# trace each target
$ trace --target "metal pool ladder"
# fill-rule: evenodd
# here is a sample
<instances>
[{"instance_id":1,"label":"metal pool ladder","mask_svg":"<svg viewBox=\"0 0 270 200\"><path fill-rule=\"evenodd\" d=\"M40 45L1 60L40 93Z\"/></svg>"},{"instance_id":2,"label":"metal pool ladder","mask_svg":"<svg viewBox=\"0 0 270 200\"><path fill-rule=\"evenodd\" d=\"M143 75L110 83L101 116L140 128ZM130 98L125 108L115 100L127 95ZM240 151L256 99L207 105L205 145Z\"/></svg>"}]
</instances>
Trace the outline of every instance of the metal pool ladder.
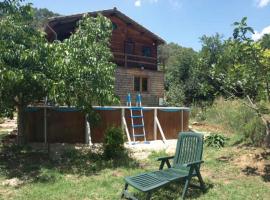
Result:
<instances>
[{"instance_id":1,"label":"metal pool ladder","mask_svg":"<svg viewBox=\"0 0 270 200\"><path fill-rule=\"evenodd\" d=\"M131 97L130 93L128 93L127 98L127 106L129 107L131 119L131 123L133 139L134 145L137 137L138 138L142 137L144 138L144 142L147 143L146 137L144 120L143 109L141 102L141 95L139 94L137 94L136 99L136 105L137 106L133 107L131 101ZM137 124L134 124L134 120L136 119L141 119L141 123ZM141 130L142 131L138 133L139 130Z\"/></svg>"}]
</instances>

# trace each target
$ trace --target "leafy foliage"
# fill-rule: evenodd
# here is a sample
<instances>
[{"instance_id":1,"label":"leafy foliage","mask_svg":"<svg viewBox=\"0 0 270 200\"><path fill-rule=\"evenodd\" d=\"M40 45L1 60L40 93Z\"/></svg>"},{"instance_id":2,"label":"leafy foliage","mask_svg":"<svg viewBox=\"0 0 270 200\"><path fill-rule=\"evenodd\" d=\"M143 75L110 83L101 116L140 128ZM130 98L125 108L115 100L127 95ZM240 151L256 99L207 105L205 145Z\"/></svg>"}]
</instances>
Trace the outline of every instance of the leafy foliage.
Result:
<instances>
[{"instance_id":1,"label":"leafy foliage","mask_svg":"<svg viewBox=\"0 0 270 200\"><path fill-rule=\"evenodd\" d=\"M110 104L116 101L114 94L114 72L116 65L112 63L112 54L109 48L110 37L112 28L111 23L108 19L100 15L94 18L85 15L80 23L76 32L69 38L63 41L62 43L58 42L53 43L50 47L54 50L53 69L51 75L54 81L48 95L49 99L56 103L63 105L75 105L80 108L90 112L92 104Z\"/></svg>"},{"instance_id":2,"label":"leafy foliage","mask_svg":"<svg viewBox=\"0 0 270 200\"><path fill-rule=\"evenodd\" d=\"M159 55L158 59L159 59L160 66L165 72L165 81L166 79L165 87L168 92L166 94L166 103L169 105L173 105L188 104L193 97L192 96L197 88L196 83L194 84L192 75L194 74L193 69L197 62L197 53L190 48L185 48L171 42L170 44L159 47Z\"/></svg>"},{"instance_id":3,"label":"leafy foliage","mask_svg":"<svg viewBox=\"0 0 270 200\"><path fill-rule=\"evenodd\" d=\"M204 139L206 140L204 140L206 145L212 147L217 148L221 148L225 146L225 143L227 139L226 137L220 134L218 134L214 133L216 134L211 134Z\"/></svg>"},{"instance_id":4,"label":"leafy foliage","mask_svg":"<svg viewBox=\"0 0 270 200\"><path fill-rule=\"evenodd\" d=\"M55 13L51 11L46 8L33 8L34 16L34 22L37 28L42 29L46 23L47 23L49 18L57 16L61 16L57 13Z\"/></svg>"},{"instance_id":5,"label":"leafy foliage","mask_svg":"<svg viewBox=\"0 0 270 200\"><path fill-rule=\"evenodd\" d=\"M185 100L184 88L181 87L181 85L175 83L171 83L170 87L169 88L167 92L166 90L166 100L165 104L172 106L182 106L184 104Z\"/></svg>"},{"instance_id":6,"label":"leafy foliage","mask_svg":"<svg viewBox=\"0 0 270 200\"><path fill-rule=\"evenodd\" d=\"M248 26L246 22L247 18L243 18L240 22L235 22L234 24L235 28L233 34L233 39L228 39L224 44L225 54L221 55L215 66L213 67L212 74L213 79L217 80L227 95L235 95L239 97L244 97L249 96L253 99L269 99L269 76L270 70L269 66L265 64L264 60L266 59L264 54L264 50L260 44L255 42L250 38L247 35L254 32L252 28Z\"/></svg>"},{"instance_id":7,"label":"leafy foliage","mask_svg":"<svg viewBox=\"0 0 270 200\"><path fill-rule=\"evenodd\" d=\"M109 43L112 29L111 22L106 18L100 15L95 18L92 18L86 15L80 22L76 31L70 38L62 42L57 41L53 43L47 42L42 31L37 29L34 16L34 11L30 4L23 4L18 0L6 0L0 3L0 67L0 114L11 118L16 108L18 111L18 131L22 134L22 111L27 105L42 101L46 96L50 102L59 105L75 106L90 114L92 104L108 104L115 101L114 92L114 73L115 65L111 61L112 55L109 47Z\"/></svg>"},{"instance_id":8,"label":"leafy foliage","mask_svg":"<svg viewBox=\"0 0 270 200\"><path fill-rule=\"evenodd\" d=\"M123 156L124 148L124 136L123 131L121 128L111 127L107 129L105 133L105 137L103 146L104 148L104 156L109 159L114 158L121 157L122 154Z\"/></svg>"},{"instance_id":9,"label":"leafy foliage","mask_svg":"<svg viewBox=\"0 0 270 200\"><path fill-rule=\"evenodd\" d=\"M260 42L261 42L261 46L265 49L270 49L270 34L267 34L263 35L263 36Z\"/></svg>"},{"instance_id":10,"label":"leafy foliage","mask_svg":"<svg viewBox=\"0 0 270 200\"><path fill-rule=\"evenodd\" d=\"M12 116L16 106L22 106L34 100L40 100L45 96L46 90L48 84L46 70L46 61L49 56L46 46L46 42L43 33L35 29L32 19L32 9L29 4L21 6L18 1L8 1L0 2L0 7L2 15L0 22L1 29L0 30L0 69L1 73L0 80L0 113L6 116Z\"/></svg>"}]
</instances>

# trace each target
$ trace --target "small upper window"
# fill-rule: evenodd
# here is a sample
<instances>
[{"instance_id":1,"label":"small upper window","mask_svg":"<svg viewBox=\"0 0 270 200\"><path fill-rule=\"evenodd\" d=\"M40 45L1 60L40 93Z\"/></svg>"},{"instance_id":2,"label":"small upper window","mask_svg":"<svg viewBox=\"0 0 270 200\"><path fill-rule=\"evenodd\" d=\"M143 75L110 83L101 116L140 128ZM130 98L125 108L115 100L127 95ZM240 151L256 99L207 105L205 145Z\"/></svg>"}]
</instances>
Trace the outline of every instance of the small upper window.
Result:
<instances>
[{"instance_id":1,"label":"small upper window","mask_svg":"<svg viewBox=\"0 0 270 200\"><path fill-rule=\"evenodd\" d=\"M129 40L127 41L125 41L124 46L125 44L124 49L125 53L128 54L133 54L134 52L134 42L133 42Z\"/></svg>"},{"instance_id":2,"label":"small upper window","mask_svg":"<svg viewBox=\"0 0 270 200\"><path fill-rule=\"evenodd\" d=\"M118 27L116 23L112 22L112 26L113 30L116 30Z\"/></svg>"},{"instance_id":3,"label":"small upper window","mask_svg":"<svg viewBox=\"0 0 270 200\"><path fill-rule=\"evenodd\" d=\"M151 57L152 55L151 48L148 46L143 46L142 51L142 55L146 57Z\"/></svg>"}]
</instances>

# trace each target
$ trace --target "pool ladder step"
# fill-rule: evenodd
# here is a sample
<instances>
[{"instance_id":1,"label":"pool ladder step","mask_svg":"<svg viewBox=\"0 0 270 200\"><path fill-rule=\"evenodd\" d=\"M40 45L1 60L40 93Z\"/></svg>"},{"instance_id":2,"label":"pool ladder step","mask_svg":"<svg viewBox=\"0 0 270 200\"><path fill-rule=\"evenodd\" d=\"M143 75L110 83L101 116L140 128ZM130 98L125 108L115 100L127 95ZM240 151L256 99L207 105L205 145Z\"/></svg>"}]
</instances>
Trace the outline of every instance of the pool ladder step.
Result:
<instances>
[{"instance_id":1,"label":"pool ladder step","mask_svg":"<svg viewBox=\"0 0 270 200\"><path fill-rule=\"evenodd\" d=\"M133 141L134 143L136 142L136 138L140 137L144 137L144 142L148 142L146 140L146 136L144 122L143 108L141 102L141 95L139 94L137 94L136 99L136 106L132 106L131 101L131 97L130 92L127 97L127 106L129 106L131 121L132 133L133 137ZM135 133L135 129L139 129L141 128L143 133L141 134L137 134ZM136 121L138 124L134 124L134 119L138 119ZM142 121L139 123L138 120ZM138 113L139 112L141 113Z\"/></svg>"}]
</instances>

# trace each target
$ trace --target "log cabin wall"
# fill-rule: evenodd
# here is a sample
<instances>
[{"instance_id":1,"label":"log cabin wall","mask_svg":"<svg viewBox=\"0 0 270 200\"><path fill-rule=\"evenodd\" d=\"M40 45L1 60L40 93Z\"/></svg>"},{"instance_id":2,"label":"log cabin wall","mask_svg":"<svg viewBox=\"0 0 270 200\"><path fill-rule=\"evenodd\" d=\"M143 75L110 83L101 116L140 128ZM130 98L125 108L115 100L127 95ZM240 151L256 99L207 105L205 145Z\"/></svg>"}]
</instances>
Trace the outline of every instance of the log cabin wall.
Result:
<instances>
[{"instance_id":1,"label":"log cabin wall","mask_svg":"<svg viewBox=\"0 0 270 200\"><path fill-rule=\"evenodd\" d=\"M116 16L107 16L111 20L115 27L112 32L111 47L114 57L115 61L118 66L133 68L142 68L154 70L158 70L157 67L157 43L151 36L135 27L131 24L129 24L120 19ZM143 52L147 50L148 50L147 55Z\"/></svg>"}]
</instances>

